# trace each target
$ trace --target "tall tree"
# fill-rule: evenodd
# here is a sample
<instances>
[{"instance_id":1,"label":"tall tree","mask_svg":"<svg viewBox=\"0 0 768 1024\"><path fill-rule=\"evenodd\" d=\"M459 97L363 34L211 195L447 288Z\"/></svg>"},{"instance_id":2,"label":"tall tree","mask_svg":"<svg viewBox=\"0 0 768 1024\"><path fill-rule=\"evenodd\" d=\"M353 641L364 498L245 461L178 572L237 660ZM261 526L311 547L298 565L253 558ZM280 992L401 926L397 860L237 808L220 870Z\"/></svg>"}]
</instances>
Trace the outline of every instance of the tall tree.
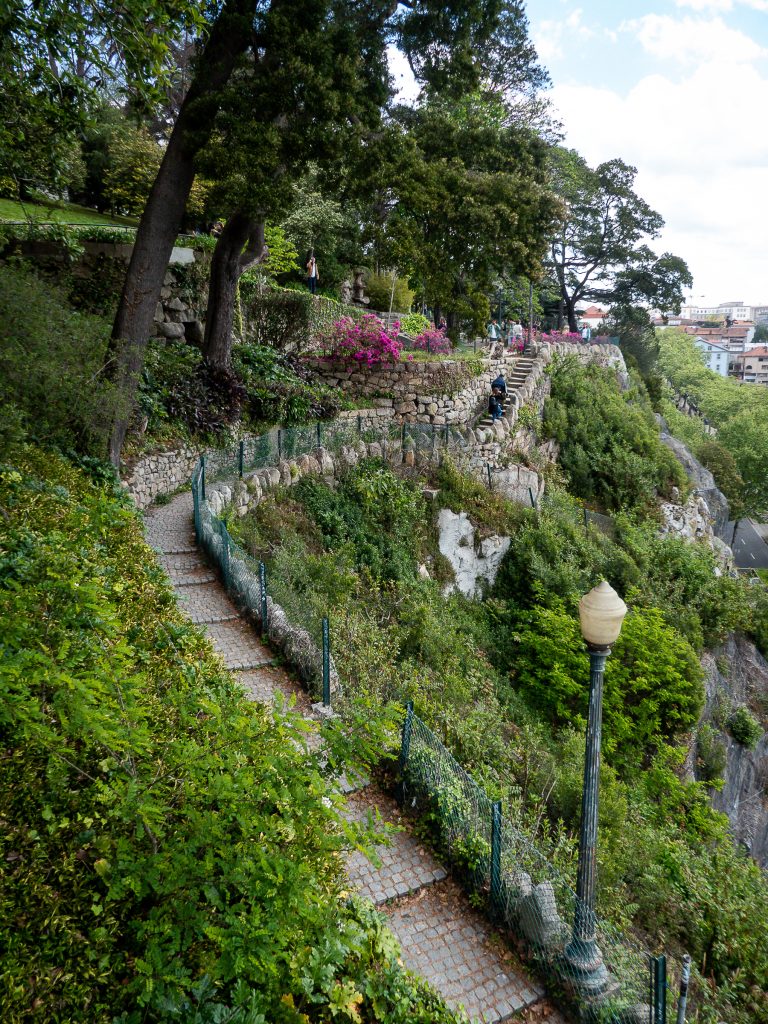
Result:
<instances>
[{"instance_id":1,"label":"tall tree","mask_svg":"<svg viewBox=\"0 0 768 1024\"><path fill-rule=\"evenodd\" d=\"M417 109L401 108L396 115L407 136L401 175L393 190L393 198L382 226L382 250L391 252L393 264L409 271L413 281L421 285L431 305L477 320L487 315L486 294L501 275L537 275L558 209L558 202L547 187L546 144L527 128L508 125L504 105L477 92L458 100L430 99Z\"/></svg>"},{"instance_id":2,"label":"tall tree","mask_svg":"<svg viewBox=\"0 0 768 1024\"><path fill-rule=\"evenodd\" d=\"M116 419L110 442L110 458L118 463L137 383L166 266L194 176L194 159L211 137L223 92L233 72L247 50L249 67L280 67L282 56L265 45L264 28L271 16L290 10L295 25L307 25L320 35L326 30L325 13L328 5L316 0L306 0L302 10L291 0L225 0L196 62L190 88L182 104L161 167L142 218L113 330L112 371L126 400ZM426 84L461 83L462 89L474 88L482 78L482 60L486 46L504 39L509 30L504 14L509 6L496 0L417 0L399 4L389 0L362 0L351 9L358 21L368 20L373 30L361 39L360 55L364 67L376 67L382 37L400 44L413 59L418 47L431 46L429 60L423 75Z\"/></svg>"},{"instance_id":3,"label":"tall tree","mask_svg":"<svg viewBox=\"0 0 768 1024\"><path fill-rule=\"evenodd\" d=\"M618 159L607 161L593 170L576 151L559 148L552 151L555 187L563 205L562 218L550 245L550 263L560 291L563 313L571 331L578 331L577 304L583 300L626 303L641 300L674 311L679 311L685 287L690 287L692 280L684 261L668 253L658 258L643 240L658 237L665 221L633 190L637 170Z\"/></svg>"},{"instance_id":4,"label":"tall tree","mask_svg":"<svg viewBox=\"0 0 768 1024\"><path fill-rule=\"evenodd\" d=\"M321 173L327 162L339 159L377 125L388 94L385 18L338 0L314 0L312 15L307 17L306 0L285 0L279 9L274 6L265 18L262 40L264 52L276 56L271 62L253 62L235 74L223 96L212 139L199 161L204 172L219 179L213 202L232 213L217 242L212 262L203 356L208 364L218 371L229 369L236 288L240 275L260 257L266 219L279 220L295 198L294 184L307 170L310 163Z\"/></svg>"}]
</instances>

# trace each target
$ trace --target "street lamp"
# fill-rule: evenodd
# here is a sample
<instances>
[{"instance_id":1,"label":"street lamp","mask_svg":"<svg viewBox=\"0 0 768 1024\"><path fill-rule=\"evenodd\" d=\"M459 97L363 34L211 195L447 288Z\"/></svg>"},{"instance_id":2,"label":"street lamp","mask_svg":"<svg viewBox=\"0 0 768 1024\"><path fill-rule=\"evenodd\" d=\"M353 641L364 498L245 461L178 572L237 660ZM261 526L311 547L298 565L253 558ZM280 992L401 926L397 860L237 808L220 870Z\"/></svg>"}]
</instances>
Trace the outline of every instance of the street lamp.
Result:
<instances>
[{"instance_id":1,"label":"street lamp","mask_svg":"<svg viewBox=\"0 0 768 1024\"><path fill-rule=\"evenodd\" d=\"M586 995L598 995L606 989L609 979L595 935L595 909L596 855L598 819L603 680L605 665L613 644L618 637L628 608L607 582L603 581L580 600L579 607L581 630L590 653L590 688L578 861L577 898L571 939L564 952L564 956L579 989Z\"/></svg>"}]
</instances>

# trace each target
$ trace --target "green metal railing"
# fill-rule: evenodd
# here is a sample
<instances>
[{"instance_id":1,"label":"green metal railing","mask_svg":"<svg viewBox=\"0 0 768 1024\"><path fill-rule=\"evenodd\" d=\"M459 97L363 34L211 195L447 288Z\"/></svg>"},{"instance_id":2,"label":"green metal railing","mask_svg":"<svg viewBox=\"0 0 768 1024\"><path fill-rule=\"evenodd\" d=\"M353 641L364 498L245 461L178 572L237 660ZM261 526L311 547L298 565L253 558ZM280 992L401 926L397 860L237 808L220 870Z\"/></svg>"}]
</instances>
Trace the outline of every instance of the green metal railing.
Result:
<instances>
[{"instance_id":1,"label":"green metal railing","mask_svg":"<svg viewBox=\"0 0 768 1024\"><path fill-rule=\"evenodd\" d=\"M408 704L404 720L399 765L399 794L405 807L429 818L440 852L450 861L455 872L482 903L489 914L514 935L554 995L578 1009L583 1018L623 1024L664 1024L669 983L667 958L653 956L604 921L597 920L598 943L609 978L603 990L586 998L581 988L583 979L565 956L578 899L567 881L516 826L503 820L500 802L493 802Z\"/></svg>"}]
</instances>

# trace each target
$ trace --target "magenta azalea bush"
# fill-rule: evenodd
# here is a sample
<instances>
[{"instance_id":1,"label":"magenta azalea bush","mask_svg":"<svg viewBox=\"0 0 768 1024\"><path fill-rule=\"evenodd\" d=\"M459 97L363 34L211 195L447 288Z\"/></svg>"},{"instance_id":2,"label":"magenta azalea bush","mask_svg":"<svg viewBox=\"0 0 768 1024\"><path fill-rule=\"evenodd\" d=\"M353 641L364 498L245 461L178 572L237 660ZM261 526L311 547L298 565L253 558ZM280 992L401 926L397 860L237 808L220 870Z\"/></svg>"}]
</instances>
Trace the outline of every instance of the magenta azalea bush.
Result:
<instances>
[{"instance_id":1,"label":"magenta azalea bush","mask_svg":"<svg viewBox=\"0 0 768 1024\"><path fill-rule=\"evenodd\" d=\"M452 348L451 341L442 330L431 327L419 333L413 341L412 346L414 349L427 351L436 354L446 354L450 353Z\"/></svg>"},{"instance_id":2,"label":"magenta azalea bush","mask_svg":"<svg viewBox=\"0 0 768 1024\"><path fill-rule=\"evenodd\" d=\"M399 362L403 345L398 341L399 323L395 322L390 334L380 319L372 314L365 314L358 323L348 317L344 317L334 322L330 330L322 338L323 349L330 358L356 362L369 367L389 362Z\"/></svg>"}]
</instances>

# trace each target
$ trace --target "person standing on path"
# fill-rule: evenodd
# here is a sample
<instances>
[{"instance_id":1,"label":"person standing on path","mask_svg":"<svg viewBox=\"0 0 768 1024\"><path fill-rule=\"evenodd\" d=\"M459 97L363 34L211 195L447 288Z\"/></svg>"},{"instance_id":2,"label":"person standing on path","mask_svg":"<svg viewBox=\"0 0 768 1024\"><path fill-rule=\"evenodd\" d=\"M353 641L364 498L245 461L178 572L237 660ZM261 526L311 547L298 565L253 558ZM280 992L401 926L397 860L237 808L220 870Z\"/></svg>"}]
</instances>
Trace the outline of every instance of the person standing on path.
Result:
<instances>
[{"instance_id":1,"label":"person standing on path","mask_svg":"<svg viewBox=\"0 0 768 1024\"><path fill-rule=\"evenodd\" d=\"M312 250L306 266L308 283L310 291L313 295L316 294L317 286L319 279L319 273L316 259L314 254L314 250Z\"/></svg>"}]
</instances>

